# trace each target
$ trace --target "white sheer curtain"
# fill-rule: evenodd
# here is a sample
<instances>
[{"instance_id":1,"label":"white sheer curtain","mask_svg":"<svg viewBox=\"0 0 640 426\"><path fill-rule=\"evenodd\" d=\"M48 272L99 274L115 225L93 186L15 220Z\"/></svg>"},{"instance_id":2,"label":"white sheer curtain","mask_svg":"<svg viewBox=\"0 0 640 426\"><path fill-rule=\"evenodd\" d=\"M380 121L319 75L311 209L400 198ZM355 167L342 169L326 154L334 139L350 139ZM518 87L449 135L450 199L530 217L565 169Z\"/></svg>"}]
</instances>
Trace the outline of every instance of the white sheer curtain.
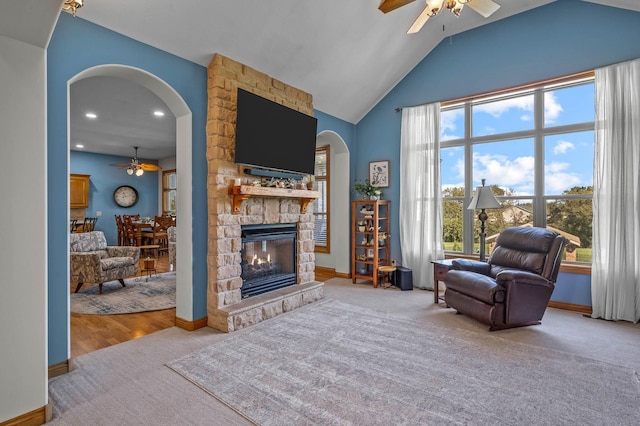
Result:
<instances>
[{"instance_id":1,"label":"white sheer curtain","mask_svg":"<svg viewBox=\"0 0 640 426\"><path fill-rule=\"evenodd\" d=\"M413 270L413 285L419 288L433 289L433 267L430 261L444 258L442 235L442 209L440 171L440 146L439 141L440 107L439 103L414 107L403 108L402 115L400 169L400 203L399 207L400 227L400 241L403 265Z\"/></svg>"},{"instance_id":2,"label":"white sheer curtain","mask_svg":"<svg viewBox=\"0 0 640 426\"><path fill-rule=\"evenodd\" d=\"M593 210L592 317L636 322L640 321L640 59L596 70L596 121Z\"/></svg>"}]
</instances>

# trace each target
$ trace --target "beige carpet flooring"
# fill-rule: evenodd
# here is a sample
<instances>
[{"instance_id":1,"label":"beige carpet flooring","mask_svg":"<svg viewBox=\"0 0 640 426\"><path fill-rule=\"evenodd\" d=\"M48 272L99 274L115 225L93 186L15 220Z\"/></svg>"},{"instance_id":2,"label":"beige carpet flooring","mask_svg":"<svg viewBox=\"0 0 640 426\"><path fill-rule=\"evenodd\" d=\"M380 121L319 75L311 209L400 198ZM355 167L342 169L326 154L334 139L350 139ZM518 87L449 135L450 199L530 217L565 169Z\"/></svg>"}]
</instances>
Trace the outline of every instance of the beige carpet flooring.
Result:
<instances>
[{"instance_id":1,"label":"beige carpet flooring","mask_svg":"<svg viewBox=\"0 0 640 426\"><path fill-rule=\"evenodd\" d=\"M170 369L164 364L230 337L207 328L190 333L174 327L145 337L75 358L76 369L70 373L50 380L50 397L54 410L54 425L111 425L115 424L138 425L169 425L182 424L203 425L216 424L235 425L250 424L247 420ZM640 325L622 322L616 323L584 318L581 314L549 308L540 326L509 330L493 333L501 338L590 358L640 371ZM486 327L441 305L433 305L433 292L418 290L403 292L396 289L373 289L370 284L351 284L349 280L333 279L325 287L325 295L344 302L376 310L383 316L408 319L420 326L448 335L469 331L486 333ZM428 364L417 364L415 368L431 368ZM619 424L614 418L610 424Z\"/></svg>"}]
</instances>

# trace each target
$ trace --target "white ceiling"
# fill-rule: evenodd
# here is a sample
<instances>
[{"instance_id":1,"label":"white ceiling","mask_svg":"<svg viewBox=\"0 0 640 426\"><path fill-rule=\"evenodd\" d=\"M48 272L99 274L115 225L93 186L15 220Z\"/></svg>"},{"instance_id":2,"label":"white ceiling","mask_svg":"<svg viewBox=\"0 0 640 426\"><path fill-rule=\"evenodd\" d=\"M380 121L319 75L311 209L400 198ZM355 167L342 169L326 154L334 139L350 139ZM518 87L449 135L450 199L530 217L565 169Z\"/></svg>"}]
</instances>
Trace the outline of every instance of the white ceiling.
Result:
<instances>
[{"instance_id":1,"label":"white ceiling","mask_svg":"<svg viewBox=\"0 0 640 426\"><path fill-rule=\"evenodd\" d=\"M334 0L312 1L288 0L135 0L87 0L85 6L77 12L79 17L207 67L214 53L222 54L312 94L315 108L355 124L445 37L550 3L556 0L495 0L502 7L487 20L469 8L464 8L458 20L445 10L429 20L419 34L407 35L406 31L425 6L424 0L418 0L385 15L377 9L381 0ZM122 96L133 89L122 86L123 82L96 79L97 86L72 88L71 106L73 114L92 108L105 108L103 119L93 130L76 116L71 118L71 141L92 142L103 146L103 152L129 156L134 144L141 147L140 158L162 159L169 140L174 138L175 129L164 129L171 134L161 134L161 125L142 116L159 100L151 94L143 95L144 89L129 98ZM62 1L21 0L4 3L0 21L0 34L40 46L50 31L51 4L57 7ZM640 11L640 0L582 0L605 5ZM135 116L138 120L125 120L117 115ZM116 121L109 124L108 117Z\"/></svg>"}]
</instances>

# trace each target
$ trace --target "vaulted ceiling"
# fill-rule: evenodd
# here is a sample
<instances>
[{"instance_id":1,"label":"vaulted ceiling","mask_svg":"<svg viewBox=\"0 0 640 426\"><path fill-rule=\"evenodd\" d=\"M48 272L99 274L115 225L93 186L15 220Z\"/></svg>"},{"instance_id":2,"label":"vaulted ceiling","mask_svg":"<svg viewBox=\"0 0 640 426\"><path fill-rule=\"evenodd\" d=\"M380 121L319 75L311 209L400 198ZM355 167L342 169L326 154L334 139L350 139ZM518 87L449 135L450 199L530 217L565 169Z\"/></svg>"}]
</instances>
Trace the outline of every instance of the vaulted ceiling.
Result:
<instances>
[{"instance_id":1,"label":"vaulted ceiling","mask_svg":"<svg viewBox=\"0 0 640 426\"><path fill-rule=\"evenodd\" d=\"M430 19L419 33L407 36L406 31L426 5L424 0L417 0L385 15L378 10L379 0L333 0L311 1L287 0L194 0L186 1L164 0L86 0L86 5L78 11L78 17L207 67L214 53L220 53L312 94L315 109L355 124L440 42L446 37L550 3L556 0L495 0L502 7L489 18L484 18L470 8L464 8L459 19L445 11ZM42 23L47 24L45 13L27 18L27 13L38 4L51 3L38 0L23 0L8 3L0 16L0 34L35 44L46 35ZM604 5L640 11L640 0L581 0ZM90 99L79 93L76 106L81 109L80 99ZM104 90L113 91L104 81Z\"/></svg>"}]
</instances>

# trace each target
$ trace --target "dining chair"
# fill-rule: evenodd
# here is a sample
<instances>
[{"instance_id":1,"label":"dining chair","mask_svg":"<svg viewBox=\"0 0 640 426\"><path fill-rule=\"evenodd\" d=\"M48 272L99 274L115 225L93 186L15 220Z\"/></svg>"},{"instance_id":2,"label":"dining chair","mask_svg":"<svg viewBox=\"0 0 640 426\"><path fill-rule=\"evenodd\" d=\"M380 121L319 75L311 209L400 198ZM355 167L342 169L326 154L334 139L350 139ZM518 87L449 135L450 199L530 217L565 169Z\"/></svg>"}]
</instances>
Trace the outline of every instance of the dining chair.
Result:
<instances>
[{"instance_id":1,"label":"dining chair","mask_svg":"<svg viewBox=\"0 0 640 426\"><path fill-rule=\"evenodd\" d=\"M77 219L70 219L70 233L74 233L77 223Z\"/></svg>"},{"instance_id":2,"label":"dining chair","mask_svg":"<svg viewBox=\"0 0 640 426\"><path fill-rule=\"evenodd\" d=\"M83 233L84 232L90 232L94 231L96 222L97 222L98 218L96 217L86 217L84 221Z\"/></svg>"},{"instance_id":3,"label":"dining chair","mask_svg":"<svg viewBox=\"0 0 640 426\"><path fill-rule=\"evenodd\" d=\"M168 253L168 238L167 229L175 224L172 217L162 216L155 216L154 221L152 232L143 233L143 237L148 239L150 241L149 244L155 244L159 245L159 252L162 253L163 252Z\"/></svg>"},{"instance_id":4,"label":"dining chair","mask_svg":"<svg viewBox=\"0 0 640 426\"><path fill-rule=\"evenodd\" d=\"M116 224L117 228L117 235L118 245L122 246L128 244L125 244L125 237L124 224L121 216L116 214L115 217Z\"/></svg>"},{"instance_id":5,"label":"dining chair","mask_svg":"<svg viewBox=\"0 0 640 426\"><path fill-rule=\"evenodd\" d=\"M123 225L123 245L130 246L137 246L137 239L135 229L133 225L133 220L132 216L128 215L122 215Z\"/></svg>"}]
</instances>

